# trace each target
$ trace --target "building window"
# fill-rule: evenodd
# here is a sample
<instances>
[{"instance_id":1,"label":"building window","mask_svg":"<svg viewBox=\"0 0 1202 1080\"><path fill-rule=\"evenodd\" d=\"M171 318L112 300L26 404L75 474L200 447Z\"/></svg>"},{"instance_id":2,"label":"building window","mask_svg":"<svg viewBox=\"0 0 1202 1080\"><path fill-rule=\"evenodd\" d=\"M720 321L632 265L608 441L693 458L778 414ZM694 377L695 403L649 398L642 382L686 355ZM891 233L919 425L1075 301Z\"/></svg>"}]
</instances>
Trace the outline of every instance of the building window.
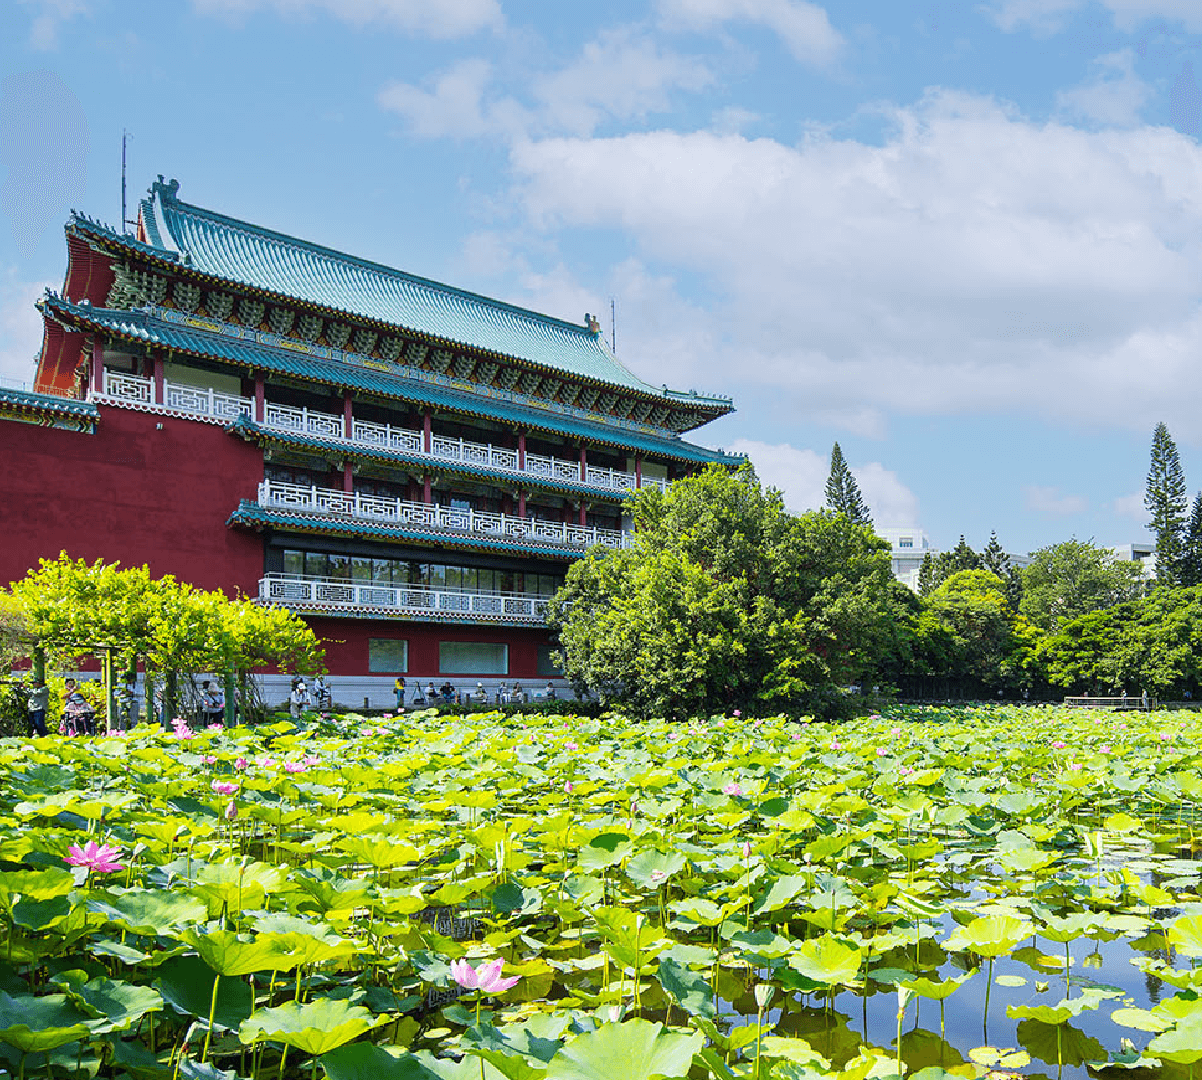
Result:
<instances>
[{"instance_id":1,"label":"building window","mask_svg":"<svg viewBox=\"0 0 1202 1080\"><path fill-rule=\"evenodd\" d=\"M508 675L508 645L500 643L472 642L444 642L439 643L439 674Z\"/></svg>"},{"instance_id":2,"label":"building window","mask_svg":"<svg viewBox=\"0 0 1202 1080\"><path fill-rule=\"evenodd\" d=\"M909 549L913 548L913 539L909 537L903 537L899 539L898 545L899 549Z\"/></svg>"},{"instance_id":3,"label":"building window","mask_svg":"<svg viewBox=\"0 0 1202 1080\"><path fill-rule=\"evenodd\" d=\"M539 645L537 653L537 673L541 676L559 677L563 675L562 667L558 664L554 658L556 647L549 645Z\"/></svg>"},{"instance_id":4,"label":"building window","mask_svg":"<svg viewBox=\"0 0 1202 1080\"><path fill-rule=\"evenodd\" d=\"M369 642L369 671L375 673L403 673L407 671L407 640L371 638Z\"/></svg>"}]
</instances>

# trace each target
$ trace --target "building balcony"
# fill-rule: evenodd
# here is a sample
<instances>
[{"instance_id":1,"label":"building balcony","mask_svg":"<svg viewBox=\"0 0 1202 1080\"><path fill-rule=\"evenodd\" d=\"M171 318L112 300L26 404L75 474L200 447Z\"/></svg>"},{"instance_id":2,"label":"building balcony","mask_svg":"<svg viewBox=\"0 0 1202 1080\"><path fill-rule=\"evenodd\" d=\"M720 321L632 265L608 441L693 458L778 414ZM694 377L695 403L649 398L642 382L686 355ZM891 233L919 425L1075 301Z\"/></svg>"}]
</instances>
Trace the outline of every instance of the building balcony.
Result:
<instances>
[{"instance_id":1,"label":"building balcony","mask_svg":"<svg viewBox=\"0 0 1202 1080\"><path fill-rule=\"evenodd\" d=\"M606 491L622 496L644 486L666 491L670 482L661 479L560 458L529 453L522 458L515 449L433 434L427 447L425 433L398 426L352 419L350 438L342 415L266 402L262 426L268 429L309 436L367 450L388 450L427 458L433 463L461 463L497 470L515 476ZM254 418L255 404L252 399L163 380L163 401L156 401L154 379L106 369L103 392L91 395L94 401L184 414L222 423L243 416Z\"/></svg>"},{"instance_id":2,"label":"building balcony","mask_svg":"<svg viewBox=\"0 0 1202 1080\"><path fill-rule=\"evenodd\" d=\"M369 617L443 619L459 621L516 623L543 625L549 597L528 594L473 592L413 585L394 585L377 582L360 582L293 576L269 575L259 581L259 601L304 611Z\"/></svg>"},{"instance_id":3,"label":"building balcony","mask_svg":"<svg viewBox=\"0 0 1202 1080\"><path fill-rule=\"evenodd\" d=\"M454 508L328 488L264 481L258 487L258 504L264 507L332 517L349 518L374 524L415 527L421 530L496 540L527 540L578 550L600 544L614 549L628 546L630 536L626 532L474 510Z\"/></svg>"}]
</instances>

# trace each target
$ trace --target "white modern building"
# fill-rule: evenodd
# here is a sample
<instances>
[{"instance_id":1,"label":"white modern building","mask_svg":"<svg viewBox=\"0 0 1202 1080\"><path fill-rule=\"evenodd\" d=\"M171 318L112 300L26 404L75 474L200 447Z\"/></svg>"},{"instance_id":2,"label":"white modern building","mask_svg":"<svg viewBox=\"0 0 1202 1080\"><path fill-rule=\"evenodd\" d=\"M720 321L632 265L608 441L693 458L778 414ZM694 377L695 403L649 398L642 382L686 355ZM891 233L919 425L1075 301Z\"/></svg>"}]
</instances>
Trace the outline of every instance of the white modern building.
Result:
<instances>
[{"instance_id":1,"label":"white modern building","mask_svg":"<svg viewBox=\"0 0 1202 1080\"><path fill-rule=\"evenodd\" d=\"M916 526L876 528L876 534L890 544L892 569L895 578L914 591L918 590L919 576L924 558L928 555L934 559L941 551L931 545L930 539L923 529ZM1006 552L1011 567L1020 568L1027 566L1032 561L1029 555Z\"/></svg>"}]
</instances>

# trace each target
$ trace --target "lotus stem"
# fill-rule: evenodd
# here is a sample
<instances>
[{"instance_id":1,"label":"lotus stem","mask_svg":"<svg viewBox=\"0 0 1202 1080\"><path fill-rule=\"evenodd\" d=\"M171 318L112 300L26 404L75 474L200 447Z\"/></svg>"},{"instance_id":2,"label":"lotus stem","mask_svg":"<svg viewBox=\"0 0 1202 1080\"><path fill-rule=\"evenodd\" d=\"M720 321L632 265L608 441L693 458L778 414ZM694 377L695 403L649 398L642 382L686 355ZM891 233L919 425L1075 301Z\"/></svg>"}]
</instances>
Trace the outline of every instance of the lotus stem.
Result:
<instances>
[{"instance_id":1,"label":"lotus stem","mask_svg":"<svg viewBox=\"0 0 1202 1080\"><path fill-rule=\"evenodd\" d=\"M208 1025L201 1060L202 1064L207 1061L213 1027L218 990L220 979L220 975L215 973L214 977L208 1021Z\"/></svg>"}]
</instances>

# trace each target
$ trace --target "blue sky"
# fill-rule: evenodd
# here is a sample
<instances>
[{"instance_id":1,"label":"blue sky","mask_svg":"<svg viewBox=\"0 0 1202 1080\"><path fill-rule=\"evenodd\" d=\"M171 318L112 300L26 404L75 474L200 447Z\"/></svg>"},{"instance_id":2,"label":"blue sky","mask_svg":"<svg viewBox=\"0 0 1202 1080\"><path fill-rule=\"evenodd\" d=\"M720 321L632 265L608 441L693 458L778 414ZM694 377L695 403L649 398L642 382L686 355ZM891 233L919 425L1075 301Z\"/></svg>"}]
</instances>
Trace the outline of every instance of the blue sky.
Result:
<instances>
[{"instance_id":1,"label":"blue sky","mask_svg":"<svg viewBox=\"0 0 1202 1080\"><path fill-rule=\"evenodd\" d=\"M112 223L120 216L120 131L128 127L131 204L158 172L180 179L182 199L575 321L616 304L618 356L649 382L732 394L739 411L696 434L706 444L744 451L797 510L820 502L830 446L838 439L881 526L922 525L937 545L953 545L961 531L979 548L995 528L1007 549L1024 552L1074 535L1113 545L1146 536L1141 494L1153 425L1168 422L1194 488L1202 486L1202 4L1195 0L842 0L655 0L588 5L505 0L0 0L0 377L27 380L41 330L31 303L46 285L60 286L66 257L61 227L70 206Z\"/></svg>"}]
</instances>

